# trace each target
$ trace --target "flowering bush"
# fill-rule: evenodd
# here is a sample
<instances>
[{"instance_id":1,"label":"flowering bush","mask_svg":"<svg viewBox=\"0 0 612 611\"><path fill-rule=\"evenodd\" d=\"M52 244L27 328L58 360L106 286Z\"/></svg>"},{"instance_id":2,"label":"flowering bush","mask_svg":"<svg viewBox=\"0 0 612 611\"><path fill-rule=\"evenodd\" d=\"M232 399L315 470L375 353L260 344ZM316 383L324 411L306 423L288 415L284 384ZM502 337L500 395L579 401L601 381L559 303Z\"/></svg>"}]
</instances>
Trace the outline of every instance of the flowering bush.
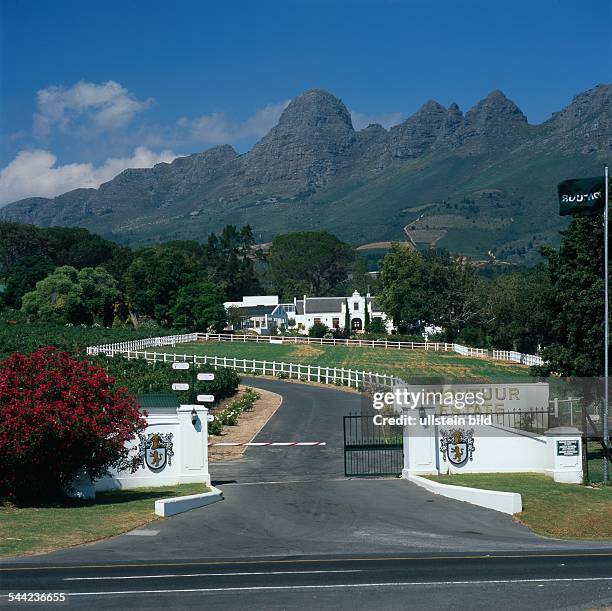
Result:
<instances>
[{"instance_id":1,"label":"flowering bush","mask_svg":"<svg viewBox=\"0 0 612 611\"><path fill-rule=\"evenodd\" d=\"M104 369L73 358L67 353L58 351L52 347L43 347L27 356L15 352L0 365L0 446L2 454L2 468L0 472L0 497L21 500L42 500L59 495L84 468L93 479L102 476L110 466L127 467L128 459L124 444L145 428L146 422L140 415L135 400L124 387L116 387L113 377L108 377Z\"/></svg>"},{"instance_id":2,"label":"flowering bush","mask_svg":"<svg viewBox=\"0 0 612 611\"><path fill-rule=\"evenodd\" d=\"M210 435L220 435L224 426L234 426L238 423L238 419L241 413L252 410L255 402L260 398L259 394L251 388L247 388L241 398L234 400L231 404L218 414L215 417L214 421L209 422L209 426L208 431Z\"/></svg>"}]
</instances>

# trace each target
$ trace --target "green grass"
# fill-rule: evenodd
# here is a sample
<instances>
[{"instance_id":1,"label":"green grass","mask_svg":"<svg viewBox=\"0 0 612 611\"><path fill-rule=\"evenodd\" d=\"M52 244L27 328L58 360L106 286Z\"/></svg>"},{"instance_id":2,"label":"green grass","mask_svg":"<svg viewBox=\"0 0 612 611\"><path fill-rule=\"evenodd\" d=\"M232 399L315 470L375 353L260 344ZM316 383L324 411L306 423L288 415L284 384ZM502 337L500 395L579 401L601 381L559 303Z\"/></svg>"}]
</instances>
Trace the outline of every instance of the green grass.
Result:
<instances>
[{"instance_id":1,"label":"green grass","mask_svg":"<svg viewBox=\"0 0 612 611\"><path fill-rule=\"evenodd\" d=\"M252 359L361 370L399 376L407 381L440 378L447 378L486 381L516 380L520 378L531 381L528 368L524 366L496 362L483 359L463 357L454 353L417 350L394 349L299 344L285 344L281 345L250 342L203 342L194 344L182 344L174 348L155 349L160 352L228 357L243 359Z\"/></svg>"},{"instance_id":2,"label":"green grass","mask_svg":"<svg viewBox=\"0 0 612 611\"><path fill-rule=\"evenodd\" d=\"M560 484L541 474L495 474L460 474L433 476L428 478L441 483L503 491L516 492L522 494L523 512L516 515L521 521L535 532L544 536L568 539L612 539L612 487L589 487L580 485Z\"/></svg>"},{"instance_id":3,"label":"green grass","mask_svg":"<svg viewBox=\"0 0 612 611\"><path fill-rule=\"evenodd\" d=\"M154 514L154 502L159 499L205 492L208 488L203 484L183 484L181 485L97 493L95 501L67 500L61 503L22 507L8 504L0 505L0 556L8 556L40 553L102 539L128 531L160 518Z\"/></svg>"}]
</instances>

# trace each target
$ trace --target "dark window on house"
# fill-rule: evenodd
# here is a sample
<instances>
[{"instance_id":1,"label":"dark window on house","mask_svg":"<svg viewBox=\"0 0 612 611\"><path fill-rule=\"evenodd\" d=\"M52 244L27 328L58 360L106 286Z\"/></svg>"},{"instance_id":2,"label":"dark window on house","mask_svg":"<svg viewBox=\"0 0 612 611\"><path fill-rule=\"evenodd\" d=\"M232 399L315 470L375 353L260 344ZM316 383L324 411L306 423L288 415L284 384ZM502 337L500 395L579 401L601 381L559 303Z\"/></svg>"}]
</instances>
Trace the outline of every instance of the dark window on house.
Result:
<instances>
[{"instance_id":1,"label":"dark window on house","mask_svg":"<svg viewBox=\"0 0 612 611\"><path fill-rule=\"evenodd\" d=\"M358 302L355 302L354 305L354 309L356 312L359 308L359 306Z\"/></svg>"},{"instance_id":2,"label":"dark window on house","mask_svg":"<svg viewBox=\"0 0 612 611\"><path fill-rule=\"evenodd\" d=\"M332 325L334 329L338 329L339 327L339 318L333 318L332 321Z\"/></svg>"},{"instance_id":3,"label":"dark window on house","mask_svg":"<svg viewBox=\"0 0 612 611\"><path fill-rule=\"evenodd\" d=\"M314 318L314 324L319 324L321 323L321 319L319 318Z\"/></svg>"}]
</instances>

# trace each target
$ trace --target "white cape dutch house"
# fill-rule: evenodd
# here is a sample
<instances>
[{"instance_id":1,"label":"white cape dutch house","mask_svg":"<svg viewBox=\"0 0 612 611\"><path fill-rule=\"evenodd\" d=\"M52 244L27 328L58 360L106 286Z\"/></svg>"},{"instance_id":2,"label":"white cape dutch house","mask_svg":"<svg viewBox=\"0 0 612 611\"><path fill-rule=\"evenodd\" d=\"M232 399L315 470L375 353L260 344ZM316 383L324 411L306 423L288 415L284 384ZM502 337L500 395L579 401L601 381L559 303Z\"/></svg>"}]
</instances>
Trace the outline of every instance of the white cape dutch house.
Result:
<instances>
[{"instance_id":1,"label":"white cape dutch house","mask_svg":"<svg viewBox=\"0 0 612 611\"><path fill-rule=\"evenodd\" d=\"M244 330L249 329L263 335L272 334L283 329L295 330L306 334L314 324L321 323L331 329L344 330L347 317L347 305L349 313L351 332L363 332L366 322L366 303L370 321L380 318L389 334L393 328L393 324L370 294L362 295L355 290L352 295L347 297L309 297L305 295L300 299L294 298L293 302L281 303L278 296L245 296L242 301L224 303L226 310L234 309L238 316L230 317L234 320L240 317L240 322L229 325L232 330Z\"/></svg>"}]
</instances>

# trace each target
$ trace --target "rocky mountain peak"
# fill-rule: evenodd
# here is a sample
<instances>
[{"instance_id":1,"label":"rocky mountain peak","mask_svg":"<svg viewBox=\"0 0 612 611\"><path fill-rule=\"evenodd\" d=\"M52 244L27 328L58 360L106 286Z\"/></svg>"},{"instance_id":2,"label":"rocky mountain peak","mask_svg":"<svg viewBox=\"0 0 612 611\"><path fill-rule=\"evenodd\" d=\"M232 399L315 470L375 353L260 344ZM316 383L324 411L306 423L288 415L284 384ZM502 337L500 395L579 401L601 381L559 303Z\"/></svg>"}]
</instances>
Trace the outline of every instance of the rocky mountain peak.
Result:
<instances>
[{"instance_id":1,"label":"rocky mountain peak","mask_svg":"<svg viewBox=\"0 0 612 611\"><path fill-rule=\"evenodd\" d=\"M490 121L505 122L509 120L519 123L527 123L527 119L517 105L506 97L502 91L498 90L494 90L465 114L466 122L483 123Z\"/></svg>"},{"instance_id":2,"label":"rocky mountain peak","mask_svg":"<svg viewBox=\"0 0 612 611\"><path fill-rule=\"evenodd\" d=\"M446 116L447 111L442 105L431 99L424 104L412 115L402 123L390 129L390 152L392 157L401 159L417 157L423 154L433 143L438 137Z\"/></svg>"},{"instance_id":3,"label":"rocky mountain peak","mask_svg":"<svg viewBox=\"0 0 612 611\"><path fill-rule=\"evenodd\" d=\"M522 112L515 103L510 100L499 90L494 90L481 100L464 115L462 122L458 125L450 141L451 146L462 149L462 154L479 154L492 148L504 147L518 142L526 135L529 128L526 116Z\"/></svg>"},{"instance_id":4,"label":"rocky mountain peak","mask_svg":"<svg viewBox=\"0 0 612 611\"><path fill-rule=\"evenodd\" d=\"M309 128L330 125L337 125L353 130L350 113L342 101L327 91L320 89L309 89L293 99L282 113L277 127L286 126Z\"/></svg>"},{"instance_id":5,"label":"rocky mountain peak","mask_svg":"<svg viewBox=\"0 0 612 611\"><path fill-rule=\"evenodd\" d=\"M547 133L546 141L551 146L557 146L566 152L590 153L600 151L612 151L612 84L596 86L575 96L570 104L559 112L553 114L551 118L542 125Z\"/></svg>"},{"instance_id":6,"label":"rocky mountain peak","mask_svg":"<svg viewBox=\"0 0 612 611\"><path fill-rule=\"evenodd\" d=\"M323 185L349 163L356 137L349 112L341 100L321 89L310 89L295 98L283 112L277 125L242 158L245 182L251 188L259 189L272 182L277 183L279 194L299 192Z\"/></svg>"}]
</instances>

